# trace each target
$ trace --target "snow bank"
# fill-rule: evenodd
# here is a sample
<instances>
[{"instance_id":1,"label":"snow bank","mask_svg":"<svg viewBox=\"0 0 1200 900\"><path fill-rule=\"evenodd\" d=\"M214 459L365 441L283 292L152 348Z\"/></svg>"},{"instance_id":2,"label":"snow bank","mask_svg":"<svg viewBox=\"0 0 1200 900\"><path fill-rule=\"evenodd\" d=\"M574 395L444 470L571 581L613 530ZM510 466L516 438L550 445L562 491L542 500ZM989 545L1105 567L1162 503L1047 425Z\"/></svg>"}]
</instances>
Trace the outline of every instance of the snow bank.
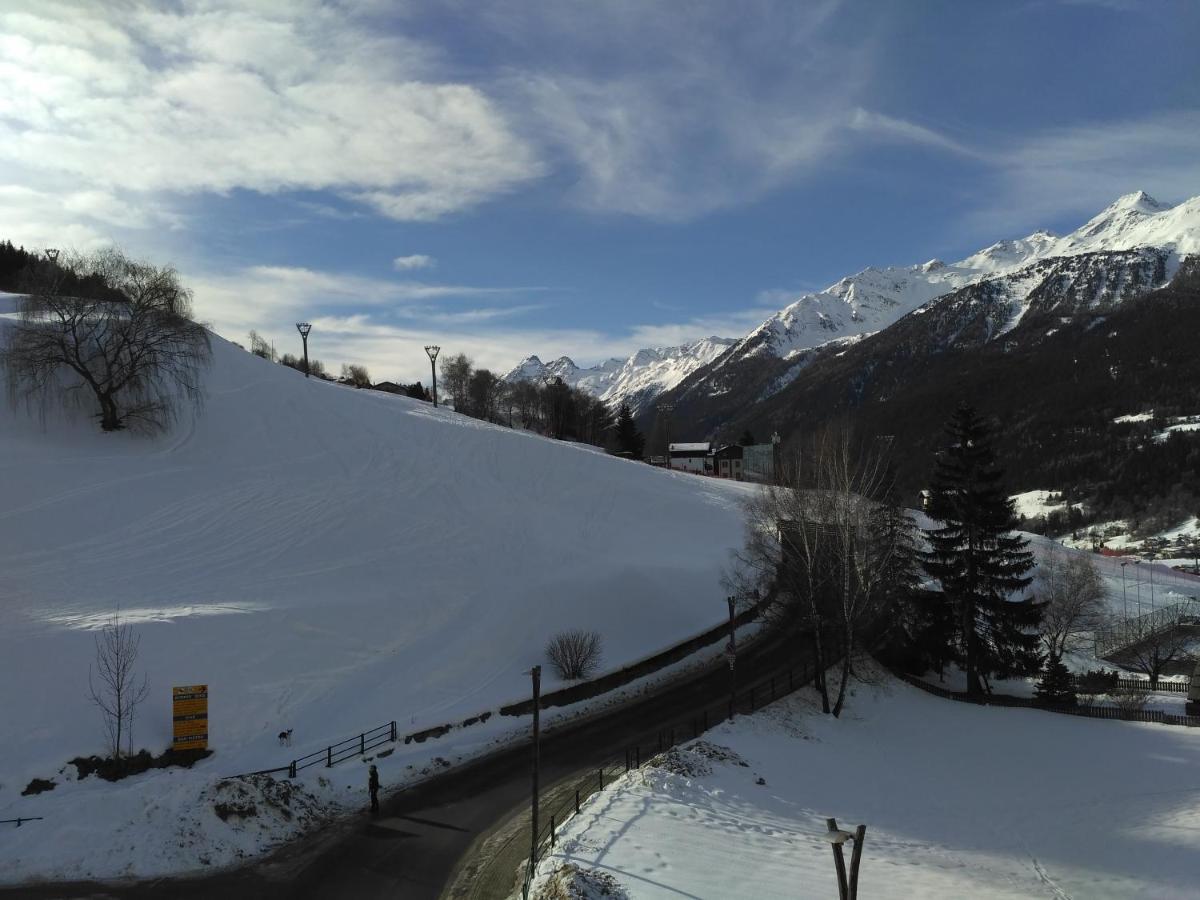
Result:
<instances>
[{"instance_id":1,"label":"snow bank","mask_svg":"<svg viewBox=\"0 0 1200 900\"><path fill-rule=\"evenodd\" d=\"M858 686L841 721L819 714L812 695L796 695L711 732L702 739L737 754L723 762L707 751L691 767L672 765L631 773L597 796L561 830L557 847L538 870L545 880L562 864L609 873L633 900L656 898L826 898L837 893L831 853L824 836L826 817L836 817L842 828L867 824L860 897L941 900L1047 897L1127 898L1194 898L1194 874L1200 866L1200 815L1192 773L1200 762L1200 732L1166 726L1080 719L1036 711L977 707L940 700L889 678L877 687Z\"/></svg>"}]
</instances>

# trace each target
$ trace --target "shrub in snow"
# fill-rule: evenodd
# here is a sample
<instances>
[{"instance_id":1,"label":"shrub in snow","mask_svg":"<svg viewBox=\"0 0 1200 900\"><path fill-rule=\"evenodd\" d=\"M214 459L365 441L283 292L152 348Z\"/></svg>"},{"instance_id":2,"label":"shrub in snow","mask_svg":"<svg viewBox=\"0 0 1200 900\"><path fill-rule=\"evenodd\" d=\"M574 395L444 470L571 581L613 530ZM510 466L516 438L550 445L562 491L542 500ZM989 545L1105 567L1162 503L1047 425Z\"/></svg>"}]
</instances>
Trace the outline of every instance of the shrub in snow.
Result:
<instances>
[{"instance_id":1,"label":"shrub in snow","mask_svg":"<svg viewBox=\"0 0 1200 900\"><path fill-rule=\"evenodd\" d=\"M560 677L565 680L578 680L584 678L596 670L601 658L602 642L599 632L578 629L557 633L548 643L545 650L546 656Z\"/></svg>"},{"instance_id":2,"label":"shrub in snow","mask_svg":"<svg viewBox=\"0 0 1200 900\"><path fill-rule=\"evenodd\" d=\"M1120 689L1110 693L1109 698L1116 707L1123 712L1139 712L1145 708L1148 697L1146 692L1129 689Z\"/></svg>"}]
</instances>

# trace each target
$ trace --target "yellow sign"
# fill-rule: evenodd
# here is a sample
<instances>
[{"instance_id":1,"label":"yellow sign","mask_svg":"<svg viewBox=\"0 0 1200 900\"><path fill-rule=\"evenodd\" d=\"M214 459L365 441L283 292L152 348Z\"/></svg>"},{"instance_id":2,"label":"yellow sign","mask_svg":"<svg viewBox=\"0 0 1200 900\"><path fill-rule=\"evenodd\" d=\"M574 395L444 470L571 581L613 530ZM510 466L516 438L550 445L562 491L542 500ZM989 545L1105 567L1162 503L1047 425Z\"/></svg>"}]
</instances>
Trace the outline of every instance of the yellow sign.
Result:
<instances>
[{"instance_id":1,"label":"yellow sign","mask_svg":"<svg viewBox=\"0 0 1200 900\"><path fill-rule=\"evenodd\" d=\"M180 750L207 749L208 731L208 692L207 685L173 687L173 749Z\"/></svg>"}]
</instances>

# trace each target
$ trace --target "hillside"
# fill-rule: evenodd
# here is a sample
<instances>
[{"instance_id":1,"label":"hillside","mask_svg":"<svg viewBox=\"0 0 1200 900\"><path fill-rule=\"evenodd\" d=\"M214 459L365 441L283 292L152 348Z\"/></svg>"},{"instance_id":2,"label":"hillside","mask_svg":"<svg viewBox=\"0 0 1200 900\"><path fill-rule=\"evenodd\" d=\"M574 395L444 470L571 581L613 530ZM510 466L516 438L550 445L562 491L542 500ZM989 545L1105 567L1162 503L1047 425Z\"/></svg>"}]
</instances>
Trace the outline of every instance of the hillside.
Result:
<instances>
[{"instance_id":1,"label":"hillside","mask_svg":"<svg viewBox=\"0 0 1200 900\"><path fill-rule=\"evenodd\" d=\"M604 637L604 668L612 668L719 622L725 609L718 577L728 549L741 541L740 486L707 482L466 418L415 400L307 379L216 339L202 416L155 441L125 433L103 434L86 419L36 418L0 405L0 649L9 676L0 686L5 738L0 767L0 815L89 816L90 833L73 875L106 873L105 851L131 821L147 822L139 803L170 789L184 807L216 776L272 766L393 718L405 732L466 717L527 694L529 667L540 662L546 637L566 627L596 628ZM94 631L118 609L141 633L141 668L149 676L152 695L138 717L136 745L159 751L170 742L169 698L172 685L209 684L213 757L190 772L167 771L143 777L143 801L115 806L105 791L68 785L34 798L18 795L31 778L52 776L69 758L102 750L100 719L86 697ZM196 859L150 841L139 871L166 871ZM0 857L7 878L42 871L36 837L23 857ZM294 748L280 749L275 735L293 727ZM446 749L426 745L425 757Z\"/></svg>"},{"instance_id":2,"label":"hillside","mask_svg":"<svg viewBox=\"0 0 1200 900\"><path fill-rule=\"evenodd\" d=\"M952 322L948 332L957 337L969 325L987 340L1012 330L1030 305L1044 309L1067 302L1063 314L1110 307L1166 284L1185 257L1200 252L1200 197L1171 208L1138 191L1118 199L1078 229L1060 238L1041 230L1019 240L1002 240L953 264L935 260L909 267L867 268L818 293L804 295L772 317L707 366L697 368L663 397L674 402L677 426L689 429L688 437L737 434L733 421L808 377L807 370L820 356L837 354L909 317L952 305L978 312L986 306L989 320ZM640 420L644 429L653 428L653 412L644 411Z\"/></svg>"},{"instance_id":3,"label":"hillside","mask_svg":"<svg viewBox=\"0 0 1200 900\"><path fill-rule=\"evenodd\" d=\"M975 404L998 423L997 449L1007 468L1010 492L1050 488L1084 504L1090 519L1131 519L1138 527L1163 528L1195 515L1200 504L1200 434L1179 425L1200 413L1200 361L1193 338L1200 326L1200 266L1188 264L1168 287L1105 308L1089 309L1071 305L1068 291L1058 290L1042 302L1035 297L1003 339L989 339L991 329L1012 320L1012 306L1002 292L983 293L970 289L843 350L816 355L802 377L783 391L727 423L729 433L747 427L766 433L776 429L793 440L825 423L849 417L867 433L895 435L899 481L910 498L925 484L944 421L962 399Z\"/></svg>"}]
</instances>

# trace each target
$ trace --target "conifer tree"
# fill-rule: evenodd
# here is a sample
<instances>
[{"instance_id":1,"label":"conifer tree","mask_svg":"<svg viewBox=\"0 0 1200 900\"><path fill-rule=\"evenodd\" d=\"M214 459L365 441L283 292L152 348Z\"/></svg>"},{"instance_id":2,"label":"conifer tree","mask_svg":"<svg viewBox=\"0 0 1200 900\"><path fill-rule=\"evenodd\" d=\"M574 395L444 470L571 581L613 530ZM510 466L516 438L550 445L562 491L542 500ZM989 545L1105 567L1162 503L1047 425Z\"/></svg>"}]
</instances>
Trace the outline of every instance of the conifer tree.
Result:
<instances>
[{"instance_id":1,"label":"conifer tree","mask_svg":"<svg viewBox=\"0 0 1200 900\"><path fill-rule=\"evenodd\" d=\"M622 403L619 409L615 431L616 448L618 452L628 453L635 459L642 459L645 441L644 437L637 428L633 418L631 410L627 403Z\"/></svg>"},{"instance_id":2,"label":"conifer tree","mask_svg":"<svg viewBox=\"0 0 1200 900\"><path fill-rule=\"evenodd\" d=\"M1012 601L1009 595L1030 585L1034 561L1026 540L1013 533L1016 523L1013 507L1001 489L1003 473L995 461L988 427L973 408L964 404L957 409L946 428L947 445L937 456L927 512L936 524L924 533L931 547L921 558L926 572L941 583L946 600L954 610L960 657L966 672L968 695L982 694L981 678L1030 674L1039 668L1038 637L1034 629L1040 620L1041 606L1031 601Z\"/></svg>"},{"instance_id":3,"label":"conifer tree","mask_svg":"<svg viewBox=\"0 0 1200 900\"><path fill-rule=\"evenodd\" d=\"M1048 658L1043 675L1036 689L1035 696L1041 701L1048 704L1074 706L1077 700L1072 677L1070 673L1059 656L1053 655Z\"/></svg>"}]
</instances>

